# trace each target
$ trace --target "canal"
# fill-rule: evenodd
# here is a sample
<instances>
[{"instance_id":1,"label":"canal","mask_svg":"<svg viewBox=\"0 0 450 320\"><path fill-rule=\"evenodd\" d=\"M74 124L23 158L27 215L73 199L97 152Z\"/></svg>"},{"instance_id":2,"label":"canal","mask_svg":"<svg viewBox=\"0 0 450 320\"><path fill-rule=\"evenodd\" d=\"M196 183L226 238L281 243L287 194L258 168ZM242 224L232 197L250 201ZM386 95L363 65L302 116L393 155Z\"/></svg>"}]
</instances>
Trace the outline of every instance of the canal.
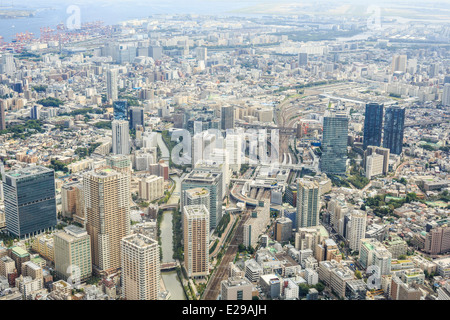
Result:
<instances>
[{"instance_id":1,"label":"canal","mask_svg":"<svg viewBox=\"0 0 450 320\"><path fill-rule=\"evenodd\" d=\"M174 261L173 256L173 226L172 222L173 218L172 211L168 210L163 212L163 219L161 223L161 236L162 256L163 254L162 262L165 263ZM163 281L166 288L171 294L171 300L186 300L183 287L178 278L176 271L171 271L169 272L162 272L161 275ZM168 201L168 204L177 204L180 198L181 182L179 177L172 174L171 179L176 183L175 189ZM162 155L162 159L168 164L169 151L163 141L160 133L158 133L157 141Z\"/></svg>"}]
</instances>

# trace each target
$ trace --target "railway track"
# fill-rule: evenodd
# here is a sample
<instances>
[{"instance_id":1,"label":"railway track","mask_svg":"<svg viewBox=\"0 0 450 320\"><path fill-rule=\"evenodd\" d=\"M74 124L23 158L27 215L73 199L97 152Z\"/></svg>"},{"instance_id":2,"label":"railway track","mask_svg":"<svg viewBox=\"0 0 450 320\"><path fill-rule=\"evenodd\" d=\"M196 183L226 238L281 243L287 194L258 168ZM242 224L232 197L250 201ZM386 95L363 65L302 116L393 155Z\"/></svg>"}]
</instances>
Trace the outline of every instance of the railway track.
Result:
<instances>
[{"instance_id":1,"label":"railway track","mask_svg":"<svg viewBox=\"0 0 450 320\"><path fill-rule=\"evenodd\" d=\"M228 278L229 267L229 263L233 261L235 257L238 250L238 246L243 242L243 225L247 220L249 216L248 214L244 214L241 219L233 234L232 233L232 238L220 263L218 267L209 282L202 297L202 300L217 300L219 294L221 289L221 281Z\"/></svg>"}]
</instances>

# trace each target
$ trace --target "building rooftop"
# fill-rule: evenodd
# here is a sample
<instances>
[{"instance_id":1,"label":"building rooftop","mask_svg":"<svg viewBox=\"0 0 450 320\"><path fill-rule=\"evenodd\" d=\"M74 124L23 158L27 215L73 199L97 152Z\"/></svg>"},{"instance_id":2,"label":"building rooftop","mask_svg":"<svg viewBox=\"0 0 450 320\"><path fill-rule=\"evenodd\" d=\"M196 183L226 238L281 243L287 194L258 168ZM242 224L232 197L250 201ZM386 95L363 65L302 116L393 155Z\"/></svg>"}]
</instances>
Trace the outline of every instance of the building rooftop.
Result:
<instances>
[{"instance_id":1,"label":"building rooftop","mask_svg":"<svg viewBox=\"0 0 450 320\"><path fill-rule=\"evenodd\" d=\"M20 257L24 257L29 256L29 253L27 251L20 247L17 246L12 248L12 252L16 255Z\"/></svg>"},{"instance_id":2,"label":"building rooftop","mask_svg":"<svg viewBox=\"0 0 450 320\"><path fill-rule=\"evenodd\" d=\"M53 172L53 170L42 166L31 166L11 171L7 172L5 175L11 177L9 178L18 179L23 178L44 173Z\"/></svg>"},{"instance_id":3,"label":"building rooftop","mask_svg":"<svg viewBox=\"0 0 450 320\"><path fill-rule=\"evenodd\" d=\"M141 234L133 234L131 235L126 237L122 239L123 242L127 242L135 246L136 247L143 248L158 245L157 241Z\"/></svg>"}]
</instances>

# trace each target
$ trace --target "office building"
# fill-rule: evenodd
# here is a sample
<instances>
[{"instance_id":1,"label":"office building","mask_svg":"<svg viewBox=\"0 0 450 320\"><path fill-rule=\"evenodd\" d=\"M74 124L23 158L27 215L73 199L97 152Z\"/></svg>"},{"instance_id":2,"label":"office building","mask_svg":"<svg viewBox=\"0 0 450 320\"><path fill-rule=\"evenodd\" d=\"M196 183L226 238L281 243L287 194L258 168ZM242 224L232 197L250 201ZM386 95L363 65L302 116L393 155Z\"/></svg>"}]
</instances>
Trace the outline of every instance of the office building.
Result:
<instances>
[{"instance_id":1,"label":"office building","mask_svg":"<svg viewBox=\"0 0 450 320\"><path fill-rule=\"evenodd\" d=\"M308 53L299 53L298 56L298 65L301 66L306 66L308 63Z\"/></svg>"},{"instance_id":2,"label":"office building","mask_svg":"<svg viewBox=\"0 0 450 320\"><path fill-rule=\"evenodd\" d=\"M6 114L6 104L4 100L0 99L0 130L6 130L6 118L5 120Z\"/></svg>"},{"instance_id":3,"label":"office building","mask_svg":"<svg viewBox=\"0 0 450 320\"><path fill-rule=\"evenodd\" d=\"M46 231L53 230L57 223L54 170L41 166L33 166L8 172L3 175L3 180L5 211L6 228L9 233L20 238L32 236Z\"/></svg>"},{"instance_id":4,"label":"office building","mask_svg":"<svg viewBox=\"0 0 450 320\"><path fill-rule=\"evenodd\" d=\"M207 276L209 272L209 217L209 213L207 209L204 205L193 205L191 206L185 205L183 209L183 228L184 250L184 264L189 278L202 278Z\"/></svg>"},{"instance_id":5,"label":"office building","mask_svg":"<svg viewBox=\"0 0 450 320\"><path fill-rule=\"evenodd\" d=\"M163 51L161 46L150 46L148 56L152 58L156 61L156 60L160 60L162 59L162 55Z\"/></svg>"},{"instance_id":6,"label":"office building","mask_svg":"<svg viewBox=\"0 0 450 320\"><path fill-rule=\"evenodd\" d=\"M221 282L221 300L252 300L252 296L253 286L251 282L247 278L237 277L231 277Z\"/></svg>"},{"instance_id":7,"label":"office building","mask_svg":"<svg viewBox=\"0 0 450 320\"><path fill-rule=\"evenodd\" d=\"M118 69L109 69L111 70L107 70L107 100L111 100L114 101L118 99Z\"/></svg>"},{"instance_id":8,"label":"office building","mask_svg":"<svg viewBox=\"0 0 450 320\"><path fill-rule=\"evenodd\" d=\"M376 154L372 154L366 158L365 174L366 178L370 180L372 177L382 175L383 173L383 168L384 158L382 155Z\"/></svg>"},{"instance_id":9,"label":"office building","mask_svg":"<svg viewBox=\"0 0 450 320\"><path fill-rule=\"evenodd\" d=\"M292 221L288 218L285 217L277 219L275 229L275 240L279 242L286 242L290 240L292 236L292 227L293 229Z\"/></svg>"},{"instance_id":10,"label":"office building","mask_svg":"<svg viewBox=\"0 0 450 320\"><path fill-rule=\"evenodd\" d=\"M113 120L112 123L112 152L115 154L128 155L130 152L130 144L129 125L128 121L122 120Z\"/></svg>"},{"instance_id":11,"label":"office building","mask_svg":"<svg viewBox=\"0 0 450 320\"><path fill-rule=\"evenodd\" d=\"M312 227L319 225L319 212L320 208L319 203L319 184L315 181L308 179L302 179L304 178L298 180L297 191L297 228Z\"/></svg>"},{"instance_id":12,"label":"office building","mask_svg":"<svg viewBox=\"0 0 450 320\"><path fill-rule=\"evenodd\" d=\"M252 211L251 215L243 225L243 245L247 247L251 247L256 248L260 235L265 231L270 223L270 204L268 200L265 201L259 201L257 207Z\"/></svg>"},{"instance_id":13,"label":"office building","mask_svg":"<svg viewBox=\"0 0 450 320\"><path fill-rule=\"evenodd\" d=\"M357 280L350 280L346 282L345 297L350 300L366 300L367 289L367 285L366 284L363 280L359 279Z\"/></svg>"},{"instance_id":14,"label":"office building","mask_svg":"<svg viewBox=\"0 0 450 320\"><path fill-rule=\"evenodd\" d=\"M280 279L277 275L273 274L263 274L265 275L261 275L260 282L261 289L266 296L271 299L275 299L280 297L281 293L281 283Z\"/></svg>"},{"instance_id":15,"label":"office building","mask_svg":"<svg viewBox=\"0 0 450 320\"><path fill-rule=\"evenodd\" d=\"M445 106L450 106L450 79L449 81L449 82L444 84L442 99L442 104ZM449 80L450 78L450 76L448 76Z\"/></svg>"},{"instance_id":16,"label":"office building","mask_svg":"<svg viewBox=\"0 0 450 320\"><path fill-rule=\"evenodd\" d=\"M323 136L322 149L323 149L321 161L321 170L328 174L333 174L342 175L346 173L347 152L348 128L348 118L346 114L332 110L324 117L323 128Z\"/></svg>"},{"instance_id":17,"label":"office building","mask_svg":"<svg viewBox=\"0 0 450 320\"><path fill-rule=\"evenodd\" d=\"M260 264L257 263L254 259L250 259L245 261L245 277L253 284L255 284L259 282L260 278L264 271Z\"/></svg>"},{"instance_id":18,"label":"office building","mask_svg":"<svg viewBox=\"0 0 450 320\"><path fill-rule=\"evenodd\" d=\"M207 57L207 48L205 47L198 47L197 46L196 51L197 60L202 61L204 61L206 65Z\"/></svg>"},{"instance_id":19,"label":"office building","mask_svg":"<svg viewBox=\"0 0 450 320\"><path fill-rule=\"evenodd\" d=\"M330 285L332 289L340 299L345 297L346 288L347 286L347 282L354 280L354 275L352 271L348 268L346 267L336 267L338 268L333 268L330 272L331 276L330 277Z\"/></svg>"},{"instance_id":20,"label":"office building","mask_svg":"<svg viewBox=\"0 0 450 320\"><path fill-rule=\"evenodd\" d=\"M209 213L210 209L210 193L208 189L201 187L198 188L188 189L184 191L182 195L183 199L182 203L184 204L182 205L205 205L205 206L208 210ZM183 210L183 208L180 209Z\"/></svg>"},{"instance_id":21,"label":"office building","mask_svg":"<svg viewBox=\"0 0 450 320\"><path fill-rule=\"evenodd\" d=\"M16 67L14 61L13 55L10 53L3 53L1 57L0 55L0 72L9 76L13 75L16 70Z\"/></svg>"},{"instance_id":22,"label":"office building","mask_svg":"<svg viewBox=\"0 0 450 320\"><path fill-rule=\"evenodd\" d=\"M121 240L122 263L122 297L127 300L157 300L160 292L160 248L157 241L145 236L141 234L134 234L126 237Z\"/></svg>"},{"instance_id":23,"label":"office building","mask_svg":"<svg viewBox=\"0 0 450 320\"><path fill-rule=\"evenodd\" d=\"M134 107L130 109L129 117L130 127L132 129L136 129L136 126L141 125L139 126L144 126L144 109L139 107Z\"/></svg>"},{"instance_id":24,"label":"office building","mask_svg":"<svg viewBox=\"0 0 450 320\"><path fill-rule=\"evenodd\" d=\"M384 122L383 147L389 149L392 154L400 155L402 153L403 143L404 126L405 118L405 109L397 106L391 106L386 108Z\"/></svg>"},{"instance_id":25,"label":"office building","mask_svg":"<svg viewBox=\"0 0 450 320\"><path fill-rule=\"evenodd\" d=\"M117 100L113 101L113 108L114 120L128 120L128 116L129 112L128 108L128 104L127 100Z\"/></svg>"},{"instance_id":26,"label":"office building","mask_svg":"<svg viewBox=\"0 0 450 320\"><path fill-rule=\"evenodd\" d=\"M365 109L364 134L363 147L364 151L368 146L375 146L379 147L381 144L382 133L383 111L384 105L376 103L367 103Z\"/></svg>"},{"instance_id":27,"label":"office building","mask_svg":"<svg viewBox=\"0 0 450 320\"><path fill-rule=\"evenodd\" d=\"M185 207L184 206L184 191L195 188L204 188L209 191L210 201L210 208L209 212L210 216L209 224L210 228L216 228L217 225L222 217L222 173L218 172L211 172L194 169L184 177L181 183L181 208Z\"/></svg>"},{"instance_id":28,"label":"office building","mask_svg":"<svg viewBox=\"0 0 450 320\"><path fill-rule=\"evenodd\" d=\"M392 73L399 72L405 73L406 72L407 62L407 56L405 55L395 55L392 60L391 69Z\"/></svg>"},{"instance_id":29,"label":"office building","mask_svg":"<svg viewBox=\"0 0 450 320\"><path fill-rule=\"evenodd\" d=\"M221 128L222 130L233 129L234 127L234 107L232 106L222 106L221 109Z\"/></svg>"},{"instance_id":30,"label":"office building","mask_svg":"<svg viewBox=\"0 0 450 320\"><path fill-rule=\"evenodd\" d=\"M73 284L78 281L83 282L92 277L91 245L90 238L86 230L73 225L69 225L59 232L54 235L55 259L55 270L58 277L67 281L70 276Z\"/></svg>"},{"instance_id":31,"label":"office building","mask_svg":"<svg viewBox=\"0 0 450 320\"><path fill-rule=\"evenodd\" d=\"M389 168L389 164L390 150L387 148L378 147L374 146L368 146L364 152L363 165L366 171L366 175L369 179L368 174L371 177L378 174L387 175ZM381 158L372 158L369 162L369 156L380 155L382 156L381 173L380 172L380 164Z\"/></svg>"},{"instance_id":32,"label":"office building","mask_svg":"<svg viewBox=\"0 0 450 320\"><path fill-rule=\"evenodd\" d=\"M94 266L94 271L98 274L114 272L119 269L121 264L120 253L120 240L130 233L130 181L128 175L116 171L112 169L100 169L87 173L83 179L85 203L86 225L86 229L91 238L91 242L92 262Z\"/></svg>"}]
</instances>

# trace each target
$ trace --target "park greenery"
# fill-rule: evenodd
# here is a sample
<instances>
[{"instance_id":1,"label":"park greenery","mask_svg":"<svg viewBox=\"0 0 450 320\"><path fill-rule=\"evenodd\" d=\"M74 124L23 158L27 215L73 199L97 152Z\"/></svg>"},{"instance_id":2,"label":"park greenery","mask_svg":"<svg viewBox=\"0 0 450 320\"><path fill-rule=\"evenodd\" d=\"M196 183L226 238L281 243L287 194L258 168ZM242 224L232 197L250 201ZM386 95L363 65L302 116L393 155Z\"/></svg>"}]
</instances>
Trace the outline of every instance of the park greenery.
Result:
<instances>
[{"instance_id":1,"label":"park greenery","mask_svg":"<svg viewBox=\"0 0 450 320\"><path fill-rule=\"evenodd\" d=\"M226 229L230 221L230 214L224 214L216 228L215 232L219 238L220 237L221 237L223 233Z\"/></svg>"},{"instance_id":2,"label":"park greenery","mask_svg":"<svg viewBox=\"0 0 450 320\"><path fill-rule=\"evenodd\" d=\"M101 121L96 123L93 125L97 128L102 129L110 129L110 130L112 129L112 125L111 121Z\"/></svg>"},{"instance_id":3,"label":"park greenery","mask_svg":"<svg viewBox=\"0 0 450 320\"><path fill-rule=\"evenodd\" d=\"M62 171L65 173L69 172L69 169L66 164L58 160L52 158L51 163L48 167L56 171Z\"/></svg>"},{"instance_id":4,"label":"park greenery","mask_svg":"<svg viewBox=\"0 0 450 320\"><path fill-rule=\"evenodd\" d=\"M13 133L12 138L15 139L24 139L30 136L34 133L37 132L41 133L45 131L42 127L42 122L38 120L28 120L23 124L19 124L8 128L4 130L0 130L0 135L3 134Z\"/></svg>"},{"instance_id":5,"label":"park greenery","mask_svg":"<svg viewBox=\"0 0 450 320\"><path fill-rule=\"evenodd\" d=\"M39 104L45 107L59 107L59 106L64 104L65 103L61 100L56 98L50 97L46 97L48 98L42 99L37 101L37 104Z\"/></svg>"},{"instance_id":6,"label":"park greenery","mask_svg":"<svg viewBox=\"0 0 450 320\"><path fill-rule=\"evenodd\" d=\"M95 150L97 147L101 145L101 143L89 143L89 146L87 147L80 147L75 150L75 154L79 156L80 158L84 158L91 155Z\"/></svg>"},{"instance_id":7,"label":"park greenery","mask_svg":"<svg viewBox=\"0 0 450 320\"><path fill-rule=\"evenodd\" d=\"M365 207L370 207L373 211L376 216L382 217L392 215L394 210L404 205L402 204L409 203L414 201L418 201L417 195L414 193L408 193L405 198L399 199L386 199L387 196L385 194L367 198L365 201Z\"/></svg>"}]
</instances>

